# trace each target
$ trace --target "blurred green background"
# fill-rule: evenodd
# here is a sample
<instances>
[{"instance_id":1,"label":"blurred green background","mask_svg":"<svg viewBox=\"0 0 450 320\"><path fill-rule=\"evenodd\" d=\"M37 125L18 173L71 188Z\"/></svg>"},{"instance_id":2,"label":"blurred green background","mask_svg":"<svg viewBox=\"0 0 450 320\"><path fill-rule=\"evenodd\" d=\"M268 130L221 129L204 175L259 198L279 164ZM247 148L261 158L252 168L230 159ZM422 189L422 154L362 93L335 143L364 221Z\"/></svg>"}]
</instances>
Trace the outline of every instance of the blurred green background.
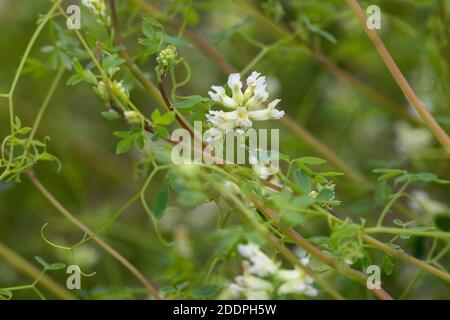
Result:
<instances>
[{"instance_id":1,"label":"blurred green background","mask_svg":"<svg viewBox=\"0 0 450 320\"><path fill-rule=\"evenodd\" d=\"M434 139L420 150L406 151L399 148L399 123L405 122L380 103L332 75L312 58L303 47L291 43L268 53L254 68L268 76L270 97L282 99L282 109L371 181L376 183L375 167L398 167L414 171L431 171L446 179L450 177L449 157ZM73 72L67 71L52 100L37 134L38 139L49 135L48 151L57 157L63 165L59 174L55 163L40 163L35 168L36 174L61 203L87 225L96 230L124 204L143 185L142 177L137 176L134 164L139 156L137 152L116 156L113 132L127 128L126 124L107 122L100 114L105 108L88 85L68 86L64 84ZM167 248L156 238L151 222L138 203L128 208L103 236L115 248L135 264L138 269L160 286L180 284L187 280L191 289L199 285L213 258L216 242L211 240L219 211L212 203L189 209L171 198L171 207L160 226L166 238L176 240L176 246ZM379 33L401 69L423 101L448 133L450 125L450 2L443 0L373 0L360 2L362 7L377 3L382 9L382 29ZM287 1L280 1L284 9L281 17L300 27L311 46L323 53L338 65L413 116L413 112L354 15L342 0L320 1ZM40 229L47 222L46 237L56 243L69 246L79 241L83 234L57 212L25 177L21 183L0 182L0 241L36 266L33 256L40 256L51 262L73 263L68 252L51 247L41 238ZM232 1L195 1L188 28L212 43L237 70L244 68L260 51L248 41L248 36L268 46L281 38L278 33L259 22L250 12ZM44 0L0 0L0 92L7 92L26 46L35 28L38 16L48 10L50 3ZM144 295L138 283L130 273L90 241L75 252L84 272L97 274L82 279L82 290L74 293L82 298L135 298ZM47 69L41 74L31 71L22 76L14 98L16 112L24 124L31 125L56 71ZM226 82L226 75L194 46L179 47L179 52L191 66L192 76L189 85L180 89L179 94L207 96L210 85ZM371 220L382 208L371 193L341 177L336 180L338 197L342 202L336 214ZM136 40L139 36L142 10L126 1L117 1L131 51L136 53L143 49ZM410 296L419 299L446 299L450 297L450 287L430 275L423 275ZM320 156L312 147L274 121L273 126L281 129L281 152L293 156ZM33 282L0 255L0 288ZM415 268L402 265L393 275L382 278L386 287L394 296L399 294L414 274ZM131 98L149 115L157 105L136 83L129 74L124 74L126 85L134 88ZM448 207L450 187L418 184L412 189L422 189ZM50 30L45 27L31 53L32 58L47 63L49 55L39 50L51 42ZM181 19L180 10L188 1L149 1L175 19ZM365 298L364 288L338 276L336 280L349 298ZM425 239L412 239L404 248L422 258L430 244ZM0 136L4 137L9 133L7 99L0 99ZM139 57L138 63L147 76L154 77L154 58ZM230 279L239 271L238 260L225 264L221 272ZM64 287L66 276L63 270L48 274ZM153 183L148 194L150 199L163 182L161 175ZM273 13L264 1L253 1L260 12ZM37 298L32 291L16 292L15 298ZM323 232L319 224L306 231L306 237ZM304 17L321 32L314 32L307 28ZM229 31L226 38L216 41L224 30ZM448 254L440 263L448 266ZM175 32L163 22L170 34ZM82 23L88 14L83 10ZM339 171L330 164L329 169Z\"/></svg>"}]
</instances>

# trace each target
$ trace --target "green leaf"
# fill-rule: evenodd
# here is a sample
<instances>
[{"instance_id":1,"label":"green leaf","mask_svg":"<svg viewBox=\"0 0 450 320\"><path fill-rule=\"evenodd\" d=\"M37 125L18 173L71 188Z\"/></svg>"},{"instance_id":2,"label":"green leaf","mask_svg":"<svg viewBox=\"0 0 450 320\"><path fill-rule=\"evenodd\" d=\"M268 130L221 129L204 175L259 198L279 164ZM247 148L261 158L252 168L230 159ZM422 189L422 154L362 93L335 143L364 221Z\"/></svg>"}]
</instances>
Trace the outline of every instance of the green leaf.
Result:
<instances>
[{"instance_id":1,"label":"green leaf","mask_svg":"<svg viewBox=\"0 0 450 320\"><path fill-rule=\"evenodd\" d=\"M165 114L160 118L160 120L159 124L166 126L172 124L175 119L175 113L173 112L169 112Z\"/></svg>"},{"instance_id":2,"label":"green leaf","mask_svg":"<svg viewBox=\"0 0 450 320\"><path fill-rule=\"evenodd\" d=\"M295 227L303 223L304 221L304 216L298 212L292 211L284 211L281 215L281 223L289 227Z\"/></svg>"},{"instance_id":3,"label":"green leaf","mask_svg":"<svg viewBox=\"0 0 450 320\"><path fill-rule=\"evenodd\" d=\"M296 170L294 173L296 183L303 191L307 192L311 191L310 190L311 185L309 176L303 171L301 170Z\"/></svg>"},{"instance_id":4,"label":"green leaf","mask_svg":"<svg viewBox=\"0 0 450 320\"><path fill-rule=\"evenodd\" d=\"M307 195L303 195L301 196L295 197L292 203L292 207L293 206L296 208L304 208L308 207L314 203L314 199L310 197Z\"/></svg>"},{"instance_id":5,"label":"green leaf","mask_svg":"<svg viewBox=\"0 0 450 320\"><path fill-rule=\"evenodd\" d=\"M116 147L116 155L122 154L128 152L131 148L133 145L133 137L127 137L119 142Z\"/></svg>"},{"instance_id":6,"label":"green leaf","mask_svg":"<svg viewBox=\"0 0 450 320\"><path fill-rule=\"evenodd\" d=\"M295 160L298 161L304 164L313 165L318 165L325 164L327 161L320 158L314 157L303 157Z\"/></svg>"},{"instance_id":7,"label":"green leaf","mask_svg":"<svg viewBox=\"0 0 450 320\"><path fill-rule=\"evenodd\" d=\"M116 72L118 67L126 61L117 55L113 54L113 55L106 56L102 61L102 66L103 64L104 70L105 68L110 76L111 76Z\"/></svg>"},{"instance_id":8,"label":"green leaf","mask_svg":"<svg viewBox=\"0 0 450 320\"><path fill-rule=\"evenodd\" d=\"M24 128L20 128L17 132L20 134L25 135L29 133L32 129L29 127L22 127Z\"/></svg>"},{"instance_id":9,"label":"green leaf","mask_svg":"<svg viewBox=\"0 0 450 320\"><path fill-rule=\"evenodd\" d=\"M143 20L143 33L147 35L145 31L147 30L148 31L151 29L155 28L160 29L164 29L163 25L161 23L154 19L149 17L144 17Z\"/></svg>"},{"instance_id":10,"label":"green leaf","mask_svg":"<svg viewBox=\"0 0 450 320\"><path fill-rule=\"evenodd\" d=\"M159 125L155 125L157 126L154 126L154 131L158 134L156 135L160 136L164 138L168 138L169 137L169 133L167 129L164 127Z\"/></svg>"},{"instance_id":11,"label":"green leaf","mask_svg":"<svg viewBox=\"0 0 450 320\"><path fill-rule=\"evenodd\" d=\"M43 269L49 269L50 265L42 258L38 256L35 256L35 260L45 268Z\"/></svg>"},{"instance_id":12,"label":"green leaf","mask_svg":"<svg viewBox=\"0 0 450 320\"><path fill-rule=\"evenodd\" d=\"M105 117L107 120L112 121L119 119L120 117L119 113L113 109L109 109L108 111L105 111L101 113L103 117Z\"/></svg>"},{"instance_id":13,"label":"green leaf","mask_svg":"<svg viewBox=\"0 0 450 320\"><path fill-rule=\"evenodd\" d=\"M75 85L83 81L85 79L79 74L75 74L73 75L67 80L66 84L69 85Z\"/></svg>"},{"instance_id":14,"label":"green leaf","mask_svg":"<svg viewBox=\"0 0 450 320\"><path fill-rule=\"evenodd\" d=\"M12 297L12 292L8 290L4 289L0 289L0 300L10 300Z\"/></svg>"},{"instance_id":15,"label":"green leaf","mask_svg":"<svg viewBox=\"0 0 450 320\"><path fill-rule=\"evenodd\" d=\"M385 255L384 254L382 261L382 266L384 271L387 276L388 274L388 276L392 274L394 268L394 264L389 256Z\"/></svg>"},{"instance_id":16,"label":"green leaf","mask_svg":"<svg viewBox=\"0 0 450 320\"><path fill-rule=\"evenodd\" d=\"M50 270L54 271L63 269L67 266L65 264L61 263L55 263L51 264L48 268L48 270Z\"/></svg>"},{"instance_id":17,"label":"green leaf","mask_svg":"<svg viewBox=\"0 0 450 320\"><path fill-rule=\"evenodd\" d=\"M146 134L142 133L141 133L137 135L135 141L136 146L139 150L143 150L145 146L145 143L147 138Z\"/></svg>"},{"instance_id":18,"label":"green leaf","mask_svg":"<svg viewBox=\"0 0 450 320\"><path fill-rule=\"evenodd\" d=\"M162 39L163 37L164 42L177 46L185 46L190 47L192 46L191 43L186 40L182 38L176 37L171 36L165 33L161 33Z\"/></svg>"},{"instance_id":19,"label":"green leaf","mask_svg":"<svg viewBox=\"0 0 450 320\"><path fill-rule=\"evenodd\" d=\"M375 173L382 173L382 175L377 179L380 180L386 180L399 175L407 173L406 172L406 171L398 169L376 169L372 171Z\"/></svg>"},{"instance_id":20,"label":"green leaf","mask_svg":"<svg viewBox=\"0 0 450 320\"><path fill-rule=\"evenodd\" d=\"M334 191L330 189L326 188L323 188L319 193L316 198L317 201L321 202L325 202L331 200L334 196Z\"/></svg>"},{"instance_id":21,"label":"green leaf","mask_svg":"<svg viewBox=\"0 0 450 320\"><path fill-rule=\"evenodd\" d=\"M436 174L427 172L421 172L423 173L419 173L415 174L416 181L417 180L425 182L432 182L438 180L438 176Z\"/></svg>"},{"instance_id":22,"label":"green leaf","mask_svg":"<svg viewBox=\"0 0 450 320\"><path fill-rule=\"evenodd\" d=\"M244 20L240 22L235 24L229 28L223 30L217 33L213 34L210 38L210 40L216 44L231 36L238 31L248 24L252 19L252 17L251 16L247 16Z\"/></svg>"},{"instance_id":23,"label":"green leaf","mask_svg":"<svg viewBox=\"0 0 450 320\"><path fill-rule=\"evenodd\" d=\"M220 287L216 285L212 284L205 284L207 285L203 285L192 292L192 297L199 297L197 298L206 297L210 297L215 295L219 291Z\"/></svg>"},{"instance_id":24,"label":"green leaf","mask_svg":"<svg viewBox=\"0 0 450 320\"><path fill-rule=\"evenodd\" d=\"M209 100L208 99L201 96L195 95L191 96L184 97L183 101L175 102L174 105L175 108L181 110L185 110L190 109L194 107L198 104L202 102L206 102Z\"/></svg>"},{"instance_id":25,"label":"green leaf","mask_svg":"<svg viewBox=\"0 0 450 320\"><path fill-rule=\"evenodd\" d=\"M394 219L393 222L395 224L402 227L404 226L404 222L399 219Z\"/></svg>"},{"instance_id":26,"label":"green leaf","mask_svg":"<svg viewBox=\"0 0 450 320\"><path fill-rule=\"evenodd\" d=\"M156 219L159 220L163 215L166 209L167 209L169 197L169 183L166 181L163 185L158 193L155 198L153 205L153 209L152 211Z\"/></svg>"}]
</instances>

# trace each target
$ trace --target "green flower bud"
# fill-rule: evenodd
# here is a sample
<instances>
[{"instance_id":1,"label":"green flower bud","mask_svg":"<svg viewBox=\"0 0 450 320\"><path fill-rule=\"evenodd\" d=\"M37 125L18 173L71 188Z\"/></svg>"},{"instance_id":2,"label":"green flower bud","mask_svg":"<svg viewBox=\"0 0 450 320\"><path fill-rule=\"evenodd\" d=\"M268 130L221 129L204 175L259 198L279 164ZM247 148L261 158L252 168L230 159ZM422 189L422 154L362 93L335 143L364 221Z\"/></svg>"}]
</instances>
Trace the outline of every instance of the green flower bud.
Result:
<instances>
[{"instance_id":1,"label":"green flower bud","mask_svg":"<svg viewBox=\"0 0 450 320\"><path fill-rule=\"evenodd\" d=\"M138 124L142 123L143 119L142 115L139 113L135 111L125 111L124 114L125 119L126 119L129 124Z\"/></svg>"},{"instance_id":2,"label":"green flower bud","mask_svg":"<svg viewBox=\"0 0 450 320\"><path fill-rule=\"evenodd\" d=\"M159 80L160 80L171 67L172 69L176 62L177 50L175 46L171 45L168 46L168 47L160 51L160 52L156 60L158 64L156 68L156 72Z\"/></svg>"}]
</instances>

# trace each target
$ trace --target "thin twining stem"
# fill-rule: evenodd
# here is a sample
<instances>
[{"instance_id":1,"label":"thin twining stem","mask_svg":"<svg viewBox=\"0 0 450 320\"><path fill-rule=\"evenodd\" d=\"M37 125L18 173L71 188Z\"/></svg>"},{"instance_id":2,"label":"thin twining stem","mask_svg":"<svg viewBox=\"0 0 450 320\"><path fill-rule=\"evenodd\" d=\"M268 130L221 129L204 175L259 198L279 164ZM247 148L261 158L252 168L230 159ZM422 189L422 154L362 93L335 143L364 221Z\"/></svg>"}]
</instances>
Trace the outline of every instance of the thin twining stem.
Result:
<instances>
[{"instance_id":1,"label":"thin twining stem","mask_svg":"<svg viewBox=\"0 0 450 320\"><path fill-rule=\"evenodd\" d=\"M346 0L348 4L358 17L366 32L376 48L387 67L408 101L409 101L421 117L430 130L446 150L450 153L450 138L430 113L419 98L402 73L388 51L383 42L375 30L367 27L367 18L364 12L356 0Z\"/></svg>"},{"instance_id":2,"label":"thin twining stem","mask_svg":"<svg viewBox=\"0 0 450 320\"><path fill-rule=\"evenodd\" d=\"M34 137L41 122L43 116L58 85L64 72L65 67L61 65L46 95L42 104L39 109L31 131L26 143L23 155L23 162L28 154L29 148Z\"/></svg>"},{"instance_id":3,"label":"thin twining stem","mask_svg":"<svg viewBox=\"0 0 450 320\"><path fill-rule=\"evenodd\" d=\"M34 32L28 44L22 57L8 93L7 95L8 99L10 121L10 125L11 137L13 138L15 134L14 123L15 118L14 115L14 104L13 97L18 83L24 67L30 53L37 39L42 31L44 27L47 23L52 17L57 8L63 0L53 0L55 1L53 5L44 17ZM8 164L7 169L8 170L12 162L12 158L14 153L14 144L11 144L10 160Z\"/></svg>"},{"instance_id":4,"label":"thin twining stem","mask_svg":"<svg viewBox=\"0 0 450 320\"><path fill-rule=\"evenodd\" d=\"M290 117L287 115L280 120L280 121L296 135L300 137L323 157L338 168L352 181L359 184L369 184L369 182L361 175L353 169L332 150ZM217 64L222 71L226 74L238 72L210 43L187 28L184 33L187 38L200 49L200 51ZM166 22L173 28L178 28L179 24L178 21L170 20L157 9L147 2L140 0L133 0L134 2L153 17L158 18Z\"/></svg>"},{"instance_id":5,"label":"thin twining stem","mask_svg":"<svg viewBox=\"0 0 450 320\"><path fill-rule=\"evenodd\" d=\"M118 252L98 236L90 229L86 226L67 210L53 195L42 183L34 173L33 171L29 171L25 174L41 193L61 214L89 236L101 247L123 265L146 287L150 295L156 299L161 299L161 298L157 290L142 274L137 268Z\"/></svg>"},{"instance_id":6,"label":"thin twining stem","mask_svg":"<svg viewBox=\"0 0 450 320\"><path fill-rule=\"evenodd\" d=\"M450 283L450 274L449 274L438 269L429 264L425 261L416 258L403 251L395 249L376 239L367 234L363 234L362 239L368 244L379 250L384 252L394 257L409 263L426 271ZM318 206L314 207L330 219L334 221L339 223L343 223L343 221L328 211Z\"/></svg>"},{"instance_id":7,"label":"thin twining stem","mask_svg":"<svg viewBox=\"0 0 450 320\"><path fill-rule=\"evenodd\" d=\"M110 0L111 16L112 16L113 26L115 33L115 39L116 43L122 45L124 49L120 51L122 56L125 60L127 66L130 70L144 87L158 102L165 109L170 112L174 112L176 116L177 120L182 126L184 128L189 131L193 134L193 130L188 122L178 111L173 108L168 100L164 90L162 79L159 85L159 90L151 83L133 62L130 55L127 47L122 35L118 17L117 14L114 0Z\"/></svg>"},{"instance_id":8,"label":"thin twining stem","mask_svg":"<svg viewBox=\"0 0 450 320\"><path fill-rule=\"evenodd\" d=\"M434 231L426 231L410 229L406 229L389 227L379 227L366 228L363 230L367 233L372 234L380 233L382 234L407 235L423 237L429 237L438 238L449 241L450 239L450 232Z\"/></svg>"},{"instance_id":9,"label":"thin twining stem","mask_svg":"<svg viewBox=\"0 0 450 320\"><path fill-rule=\"evenodd\" d=\"M8 247L4 244L0 242L0 255L8 262L22 272L32 279L37 279L40 275L39 284L46 288L56 296L62 299L69 300L75 300L78 299L65 289L62 287L49 276L45 274L41 275L42 270L40 270L26 260L21 256Z\"/></svg>"}]
</instances>

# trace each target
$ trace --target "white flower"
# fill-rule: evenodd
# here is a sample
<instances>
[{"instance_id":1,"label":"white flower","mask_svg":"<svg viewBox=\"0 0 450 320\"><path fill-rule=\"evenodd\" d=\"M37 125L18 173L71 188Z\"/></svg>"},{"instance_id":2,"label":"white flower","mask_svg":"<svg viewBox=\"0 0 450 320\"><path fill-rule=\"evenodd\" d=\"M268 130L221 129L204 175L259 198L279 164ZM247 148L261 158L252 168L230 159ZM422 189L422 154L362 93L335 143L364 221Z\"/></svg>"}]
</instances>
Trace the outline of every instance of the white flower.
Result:
<instances>
[{"instance_id":1,"label":"white flower","mask_svg":"<svg viewBox=\"0 0 450 320\"><path fill-rule=\"evenodd\" d=\"M96 16L98 22L103 25L108 26L110 25L110 17L107 15L105 1L103 0L81 0L82 4L94 15Z\"/></svg>"},{"instance_id":2,"label":"white flower","mask_svg":"<svg viewBox=\"0 0 450 320\"><path fill-rule=\"evenodd\" d=\"M252 123L249 118L249 113L248 113L246 108L244 107L240 107L242 108L237 109L236 114L236 120L235 118L236 127L247 128L252 126Z\"/></svg>"},{"instance_id":3,"label":"white flower","mask_svg":"<svg viewBox=\"0 0 450 320\"><path fill-rule=\"evenodd\" d=\"M235 102L238 105L242 105L241 104L243 100L244 96L241 89L242 89L242 83L240 80L240 75L237 73L233 74L230 74L227 83L229 87L232 91L232 98Z\"/></svg>"},{"instance_id":4,"label":"white flower","mask_svg":"<svg viewBox=\"0 0 450 320\"><path fill-rule=\"evenodd\" d=\"M236 298L243 297L249 300L266 300L270 299L271 294L274 289L272 283L249 274L238 276L234 279L236 283L231 283L228 289L232 297Z\"/></svg>"},{"instance_id":5,"label":"white flower","mask_svg":"<svg viewBox=\"0 0 450 320\"><path fill-rule=\"evenodd\" d=\"M238 250L241 255L245 258L249 259L253 256L257 255L260 251L258 244L250 243L249 244L243 245L242 244L238 245Z\"/></svg>"},{"instance_id":6,"label":"white flower","mask_svg":"<svg viewBox=\"0 0 450 320\"><path fill-rule=\"evenodd\" d=\"M251 275L240 275L242 276L238 276L234 279L239 286L244 287L250 290L257 291L269 291L273 289L273 285L269 282L267 281Z\"/></svg>"},{"instance_id":7,"label":"white flower","mask_svg":"<svg viewBox=\"0 0 450 320\"><path fill-rule=\"evenodd\" d=\"M270 295L268 292L264 291L248 291L246 294L248 300L270 300Z\"/></svg>"},{"instance_id":8,"label":"white flower","mask_svg":"<svg viewBox=\"0 0 450 320\"><path fill-rule=\"evenodd\" d=\"M213 142L223 138L223 134L222 131L219 130L213 127L209 129L204 133L204 139L208 144L212 144Z\"/></svg>"},{"instance_id":9,"label":"white flower","mask_svg":"<svg viewBox=\"0 0 450 320\"><path fill-rule=\"evenodd\" d=\"M303 294L309 296L317 296L318 293L316 289L307 283L303 281L299 280L292 280L284 283L278 288L278 294L282 295L291 294Z\"/></svg>"},{"instance_id":10,"label":"white flower","mask_svg":"<svg viewBox=\"0 0 450 320\"><path fill-rule=\"evenodd\" d=\"M256 111L250 111L249 114L250 118L254 120L263 121L273 119L279 119L283 117L285 113L276 109L275 110L275 106L282 100L278 99L275 99L270 103L266 109L264 109Z\"/></svg>"},{"instance_id":11,"label":"white flower","mask_svg":"<svg viewBox=\"0 0 450 320\"><path fill-rule=\"evenodd\" d=\"M219 86L212 86L211 88L216 92L210 91L208 93L212 100L222 104L227 107L232 108L236 108L237 106L236 102L233 99L226 95L225 90L223 87Z\"/></svg>"},{"instance_id":12,"label":"white flower","mask_svg":"<svg viewBox=\"0 0 450 320\"><path fill-rule=\"evenodd\" d=\"M249 268L250 273L263 277L274 274L278 270L278 266L276 263L260 250L258 245L254 244L249 244L245 245L239 245L238 249L242 256L248 259L252 263Z\"/></svg>"},{"instance_id":13,"label":"white flower","mask_svg":"<svg viewBox=\"0 0 450 320\"><path fill-rule=\"evenodd\" d=\"M231 283L228 288L228 289L230 293L233 298L237 298L241 296L241 295L245 290L246 289L240 286L235 283Z\"/></svg>"},{"instance_id":14,"label":"white flower","mask_svg":"<svg viewBox=\"0 0 450 320\"><path fill-rule=\"evenodd\" d=\"M261 179L265 180L271 176L275 175L279 170L278 168L277 168L270 162L266 164L263 162L257 159L254 155L250 154L249 157L249 161L252 166L252 167L255 172Z\"/></svg>"},{"instance_id":15,"label":"white flower","mask_svg":"<svg viewBox=\"0 0 450 320\"><path fill-rule=\"evenodd\" d=\"M302 272L297 269L289 270L281 269L276 272L275 277L280 280L284 282L285 281L287 281L299 279L303 277Z\"/></svg>"},{"instance_id":16,"label":"white flower","mask_svg":"<svg viewBox=\"0 0 450 320\"><path fill-rule=\"evenodd\" d=\"M228 112L211 110L207 116L208 121L215 127L224 131L236 128L244 130L252 126L252 120L263 121L274 119L279 119L284 116L284 112L274 108L281 101L278 99L274 100L265 108L261 105L268 100L269 95L266 89L266 81L265 77L261 77L259 72L254 72L246 79L247 87L243 93L242 90L243 85L239 73L230 74L227 83L232 93L231 97L226 94L225 88L218 86L211 86L212 91L208 92L212 100L233 111Z\"/></svg>"},{"instance_id":17,"label":"white flower","mask_svg":"<svg viewBox=\"0 0 450 320\"><path fill-rule=\"evenodd\" d=\"M396 126L396 147L401 153L409 155L413 155L429 146L432 142L433 138L431 133L427 129L423 128L415 128L404 122L399 122Z\"/></svg>"}]
</instances>

